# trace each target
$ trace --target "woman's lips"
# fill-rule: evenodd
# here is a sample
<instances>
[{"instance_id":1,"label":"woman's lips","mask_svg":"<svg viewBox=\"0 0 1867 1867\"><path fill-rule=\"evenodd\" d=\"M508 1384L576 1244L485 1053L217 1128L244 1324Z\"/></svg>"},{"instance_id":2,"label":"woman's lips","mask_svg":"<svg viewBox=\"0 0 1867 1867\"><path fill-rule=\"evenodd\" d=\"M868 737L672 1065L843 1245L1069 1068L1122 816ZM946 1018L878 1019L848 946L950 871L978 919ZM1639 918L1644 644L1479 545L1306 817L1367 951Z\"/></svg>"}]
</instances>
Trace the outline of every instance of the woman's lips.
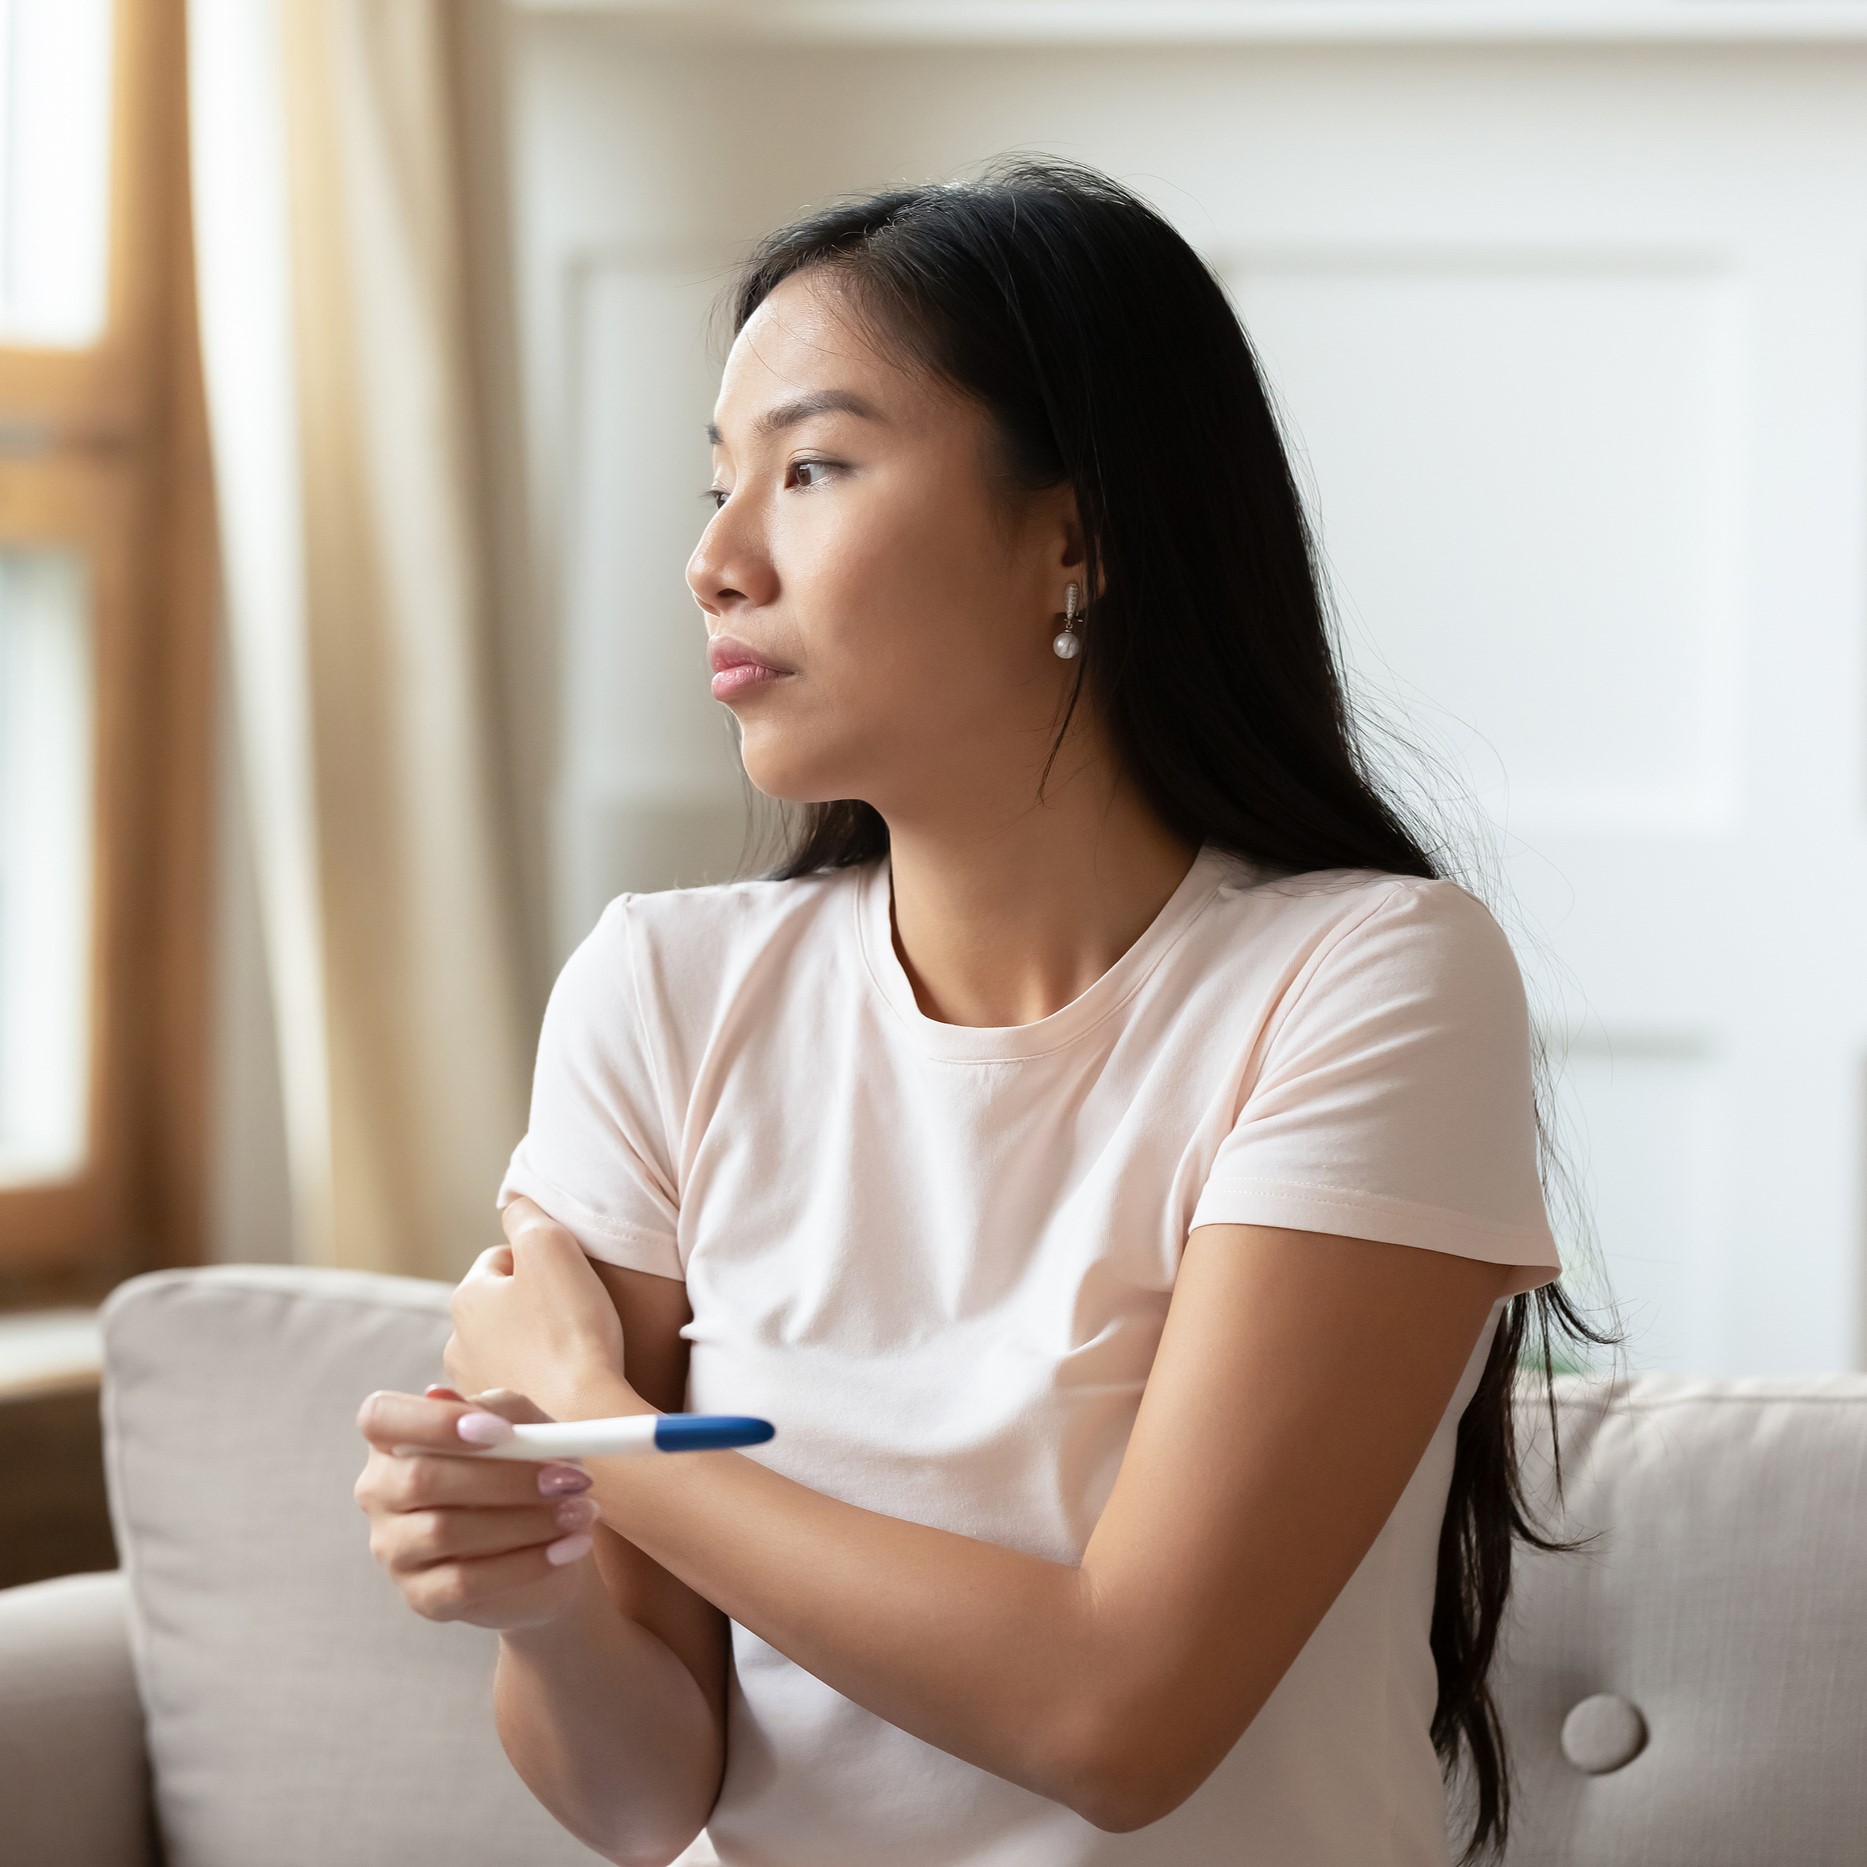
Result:
<instances>
[{"instance_id":1,"label":"woman's lips","mask_svg":"<svg viewBox=\"0 0 1867 1867\"><path fill-rule=\"evenodd\" d=\"M751 643L723 632L709 639L708 658L712 672L710 691L715 699L725 699L781 678L790 671L780 664L775 664Z\"/></svg>"},{"instance_id":2,"label":"woman's lips","mask_svg":"<svg viewBox=\"0 0 1867 1867\"><path fill-rule=\"evenodd\" d=\"M743 662L726 667L713 675L710 684L711 695L716 699L725 699L748 689L774 682L786 677L782 671L754 662Z\"/></svg>"}]
</instances>

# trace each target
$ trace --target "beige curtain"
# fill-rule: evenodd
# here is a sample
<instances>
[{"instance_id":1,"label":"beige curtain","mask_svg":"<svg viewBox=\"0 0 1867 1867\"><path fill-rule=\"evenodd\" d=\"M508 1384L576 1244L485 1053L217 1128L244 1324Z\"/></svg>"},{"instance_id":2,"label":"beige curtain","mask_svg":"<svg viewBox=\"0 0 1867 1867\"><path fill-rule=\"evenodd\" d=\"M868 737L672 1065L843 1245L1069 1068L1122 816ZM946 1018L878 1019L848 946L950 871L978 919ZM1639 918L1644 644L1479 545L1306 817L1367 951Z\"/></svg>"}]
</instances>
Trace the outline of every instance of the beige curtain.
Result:
<instances>
[{"instance_id":1,"label":"beige curtain","mask_svg":"<svg viewBox=\"0 0 1867 1867\"><path fill-rule=\"evenodd\" d=\"M498 9L469 0L190 0L190 93L204 351L223 533L230 661L280 1062L299 1259L451 1280L498 1234L490 1203L502 1163L522 1129L533 1014L524 984L517 825L501 720L496 592L512 583L494 547L514 537L513 512L497 495L487 321L471 273L475 214L495 204L468 161L468 77L481 70Z\"/></svg>"}]
</instances>

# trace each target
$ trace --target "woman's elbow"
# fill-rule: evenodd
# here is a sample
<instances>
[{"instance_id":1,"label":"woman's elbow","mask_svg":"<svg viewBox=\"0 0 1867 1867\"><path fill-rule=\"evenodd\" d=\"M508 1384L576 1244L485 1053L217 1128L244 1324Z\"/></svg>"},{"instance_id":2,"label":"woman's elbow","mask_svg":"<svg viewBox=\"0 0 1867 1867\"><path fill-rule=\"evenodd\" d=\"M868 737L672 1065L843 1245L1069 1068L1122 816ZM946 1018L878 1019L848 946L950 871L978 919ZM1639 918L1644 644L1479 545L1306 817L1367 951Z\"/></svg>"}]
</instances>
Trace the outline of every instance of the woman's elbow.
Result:
<instances>
[{"instance_id":1,"label":"woman's elbow","mask_svg":"<svg viewBox=\"0 0 1867 1867\"><path fill-rule=\"evenodd\" d=\"M1164 1734L1157 1726L1147 1742L1137 1742L1138 1732L1147 1728L1131 1719L1105 1721L1070 1744L1054 1772L1054 1796L1102 1832L1121 1834L1136 1831L1173 1813L1209 1775L1211 1768L1192 1770L1186 1749L1161 1741Z\"/></svg>"},{"instance_id":2,"label":"woman's elbow","mask_svg":"<svg viewBox=\"0 0 1867 1867\"><path fill-rule=\"evenodd\" d=\"M613 1834L599 1838L584 1830L564 1822L561 1815L556 1819L572 1834L610 1867L672 1867L688 1850L701 1832L700 1828L692 1828L683 1833L664 1824L656 1824L653 1829L636 1826L629 1833L619 1836Z\"/></svg>"},{"instance_id":3,"label":"woman's elbow","mask_svg":"<svg viewBox=\"0 0 1867 1867\"><path fill-rule=\"evenodd\" d=\"M1076 1773L1063 1800L1079 1815L1103 1833L1122 1834L1134 1832L1173 1813L1195 1788L1176 1777L1169 1781L1163 1772L1112 1759L1088 1766Z\"/></svg>"},{"instance_id":4,"label":"woman's elbow","mask_svg":"<svg viewBox=\"0 0 1867 1867\"><path fill-rule=\"evenodd\" d=\"M684 1848L672 1854L661 1851L642 1853L634 1851L606 1852L602 1856L614 1867L671 1867L686 1850Z\"/></svg>"}]
</instances>

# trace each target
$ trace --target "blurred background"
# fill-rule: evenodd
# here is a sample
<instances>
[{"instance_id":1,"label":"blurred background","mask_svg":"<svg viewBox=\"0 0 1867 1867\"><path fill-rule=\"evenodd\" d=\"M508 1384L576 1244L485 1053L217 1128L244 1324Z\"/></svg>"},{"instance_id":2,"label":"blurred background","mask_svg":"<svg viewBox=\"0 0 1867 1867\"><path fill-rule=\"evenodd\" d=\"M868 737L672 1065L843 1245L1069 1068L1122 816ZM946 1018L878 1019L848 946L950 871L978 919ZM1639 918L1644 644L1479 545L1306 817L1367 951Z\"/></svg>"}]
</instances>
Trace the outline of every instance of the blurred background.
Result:
<instances>
[{"instance_id":1,"label":"blurred background","mask_svg":"<svg viewBox=\"0 0 1867 1867\"><path fill-rule=\"evenodd\" d=\"M1590 1206L1633 1367L1722 1375L1814 1373L1867 1366L1867 5L1858 0L89 0L0 0L0 1458L13 1496L7 1580L108 1563L95 1476L97 1302L140 1270L226 1261L309 1262L453 1280L498 1233L490 1200L523 1123L533 1041L551 978L611 895L750 873L758 828L682 569L700 527L720 341L708 314L749 240L816 201L898 180L956 176L1009 149L1092 161L1154 200L1225 277L1257 345L1310 491L1373 752L1512 931L1559 1074L1562 1138ZM1563 1237L1592 1301L1584 1239Z\"/></svg>"}]
</instances>

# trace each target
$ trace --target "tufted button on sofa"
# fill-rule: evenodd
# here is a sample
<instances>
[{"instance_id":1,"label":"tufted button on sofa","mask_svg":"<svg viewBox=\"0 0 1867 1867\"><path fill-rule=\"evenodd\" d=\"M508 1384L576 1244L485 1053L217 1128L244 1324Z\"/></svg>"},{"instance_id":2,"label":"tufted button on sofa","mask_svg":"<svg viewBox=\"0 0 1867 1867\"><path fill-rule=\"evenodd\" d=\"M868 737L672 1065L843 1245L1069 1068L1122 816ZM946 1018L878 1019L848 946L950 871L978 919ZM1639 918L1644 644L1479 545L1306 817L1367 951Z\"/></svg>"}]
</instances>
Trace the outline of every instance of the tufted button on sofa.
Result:
<instances>
[{"instance_id":1,"label":"tufted button on sofa","mask_svg":"<svg viewBox=\"0 0 1867 1867\"><path fill-rule=\"evenodd\" d=\"M1617 1693L1596 1693L1578 1703L1563 1721L1560 1738L1562 1753L1576 1769L1593 1776L1622 1768L1638 1755L1648 1741L1645 1723L1638 1709Z\"/></svg>"},{"instance_id":2,"label":"tufted button on sofa","mask_svg":"<svg viewBox=\"0 0 1867 1867\"><path fill-rule=\"evenodd\" d=\"M364 1456L354 1414L374 1387L417 1391L440 1374L451 1288L418 1280L310 1268L240 1265L146 1274L120 1285L103 1306L103 1419L111 1512L122 1568L0 1590L0 1860L34 1867L566 1867L598 1858L544 1812L505 1760L491 1722L492 1632L412 1615L372 1561L352 1490ZM1859 1867L1867 1845L1867 1376L1806 1381L1566 1380L1559 1384L1568 1535L1598 1533L1580 1555L1522 1553L1493 1687L1516 1767L1511 1867ZM1534 1403L1523 1414L1529 1484L1548 1507L1548 1432Z\"/></svg>"}]
</instances>

